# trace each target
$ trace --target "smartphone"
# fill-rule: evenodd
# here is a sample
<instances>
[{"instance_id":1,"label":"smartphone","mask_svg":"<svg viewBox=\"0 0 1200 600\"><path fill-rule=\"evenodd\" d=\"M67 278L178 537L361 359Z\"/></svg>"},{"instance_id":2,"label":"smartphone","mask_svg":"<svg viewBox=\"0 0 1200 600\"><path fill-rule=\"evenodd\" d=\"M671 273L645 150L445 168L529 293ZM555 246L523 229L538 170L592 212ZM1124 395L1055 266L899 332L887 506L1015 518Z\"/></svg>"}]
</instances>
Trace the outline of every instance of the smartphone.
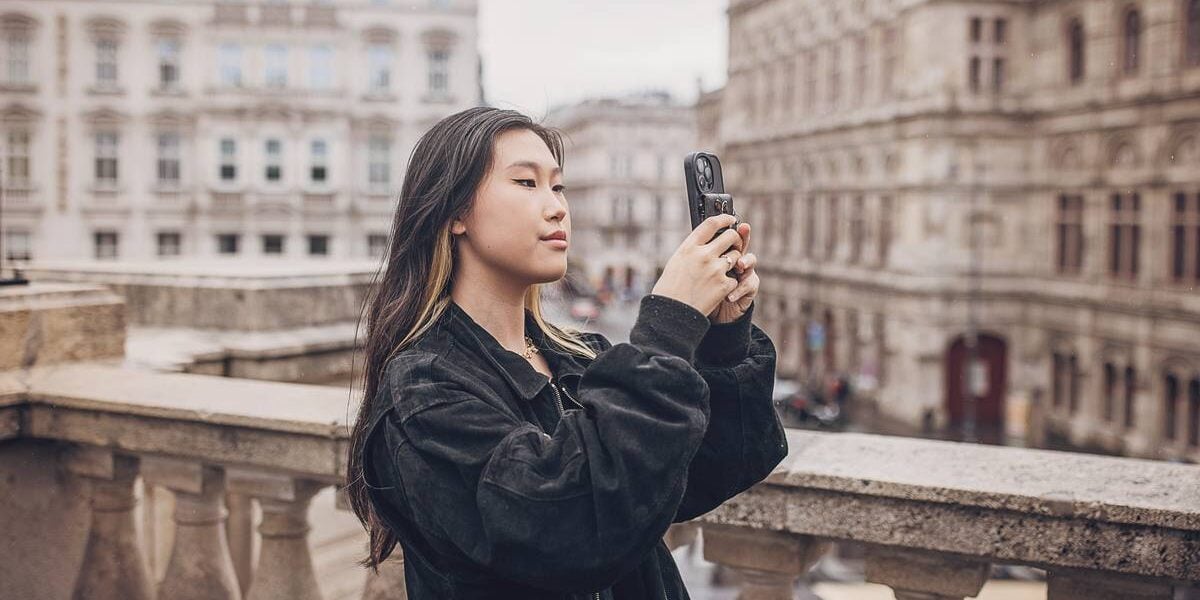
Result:
<instances>
[{"instance_id":1,"label":"smartphone","mask_svg":"<svg viewBox=\"0 0 1200 600\"><path fill-rule=\"evenodd\" d=\"M720 162L716 155L708 152L699 151L688 154L684 161L684 170L691 225L693 230L706 219L717 214L731 214L737 217L731 196L725 193ZM725 227L716 232L714 239L729 228ZM736 271L732 269L726 274L736 278ZM732 227L737 228L740 218Z\"/></svg>"}]
</instances>

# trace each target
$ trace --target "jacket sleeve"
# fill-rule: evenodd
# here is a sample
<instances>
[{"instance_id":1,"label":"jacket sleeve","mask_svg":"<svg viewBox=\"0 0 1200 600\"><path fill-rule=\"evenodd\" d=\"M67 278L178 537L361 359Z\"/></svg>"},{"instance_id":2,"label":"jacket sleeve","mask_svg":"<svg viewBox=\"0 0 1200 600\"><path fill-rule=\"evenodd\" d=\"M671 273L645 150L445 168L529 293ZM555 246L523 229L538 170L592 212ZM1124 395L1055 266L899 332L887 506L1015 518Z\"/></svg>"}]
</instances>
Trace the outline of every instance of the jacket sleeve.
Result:
<instances>
[{"instance_id":1,"label":"jacket sleeve","mask_svg":"<svg viewBox=\"0 0 1200 600\"><path fill-rule=\"evenodd\" d=\"M673 522L682 522L703 515L767 477L788 453L786 437L772 401L776 361L776 350L770 338L750 321L755 306L753 302L743 315L730 323L712 325L697 349L695 366L710 388L710 420L705 436L689 467L688 486Z\"/></svg>"},{"instance_id":2,"label":"jacket sleeve","mask_svg":"<svg viewBox=\"0 0 1200 600\"><path fill-rule=\"evenodd\" d=\"M528 585L556 591L589 591L609 585L640 561L667 531L685 490L689 464L704 435L708 420L708 385L691 364L695 349L709 327L708 318L686 304L653 294L644 298L629 343L616 344L598 355L581 375L578 393L587 409L567 411L551 436L502 407L500 396L440 357L404 362L386 375L394 398L386 426L399 428L401 434L381 437L406 441L389 448L415 522L425 536L457 552L479 568Z\"/></svg>"}]
</instances>

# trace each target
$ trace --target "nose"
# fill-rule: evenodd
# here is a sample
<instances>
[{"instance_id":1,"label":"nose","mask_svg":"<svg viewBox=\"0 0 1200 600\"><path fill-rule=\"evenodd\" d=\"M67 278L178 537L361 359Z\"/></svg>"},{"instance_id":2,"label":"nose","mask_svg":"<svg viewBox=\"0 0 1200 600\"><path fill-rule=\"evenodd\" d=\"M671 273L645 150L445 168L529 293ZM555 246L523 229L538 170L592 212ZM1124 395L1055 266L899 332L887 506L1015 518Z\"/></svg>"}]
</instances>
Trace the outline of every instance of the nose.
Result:
<instances>
[{"instance_id":1,"label":"nose","mask_svg":"<svg viewBox=\"0 0 1200 600\"><path fill-rule=\"evenodd\" d=\"M550 195L550 199L544 211L547 217L552 219L561 221L567 215L567 209L565 200L561 198L551 190Z\"/></svg>"}]
</instances>

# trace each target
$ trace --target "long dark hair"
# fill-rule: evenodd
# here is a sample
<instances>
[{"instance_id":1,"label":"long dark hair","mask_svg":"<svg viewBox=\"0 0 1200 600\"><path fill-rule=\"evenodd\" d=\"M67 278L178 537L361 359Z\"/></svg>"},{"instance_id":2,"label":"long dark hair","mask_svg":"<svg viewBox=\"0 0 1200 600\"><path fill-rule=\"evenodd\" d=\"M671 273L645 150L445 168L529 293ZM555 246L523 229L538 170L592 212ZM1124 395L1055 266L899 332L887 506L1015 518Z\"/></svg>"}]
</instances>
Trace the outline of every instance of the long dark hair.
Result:
<instances>
[{"instance_id":1,"label":"long dark hair","mask_svg":"<svg viewBox=\"0 0 1200 600\"><path fill-rule=\"evenodd\" d=\"M363 397L350 437L346 491L350 505L370 536L369 556L361 562L374 569L392 553L398 539L379 517L369 497L363 476L363 456L369 416L376 400L388 402L389 398L376 399L383 370L389 359L420 337L446 311L455 274L456 242L449 229L454 220L464 217L471 207L476 191L492 166L494 139L502 132L524 128L539 135L562 167L564 158L562 138L558 130L536 123L517 111L475 106L442 119L419 139L410 157L392 223L388 250L363 303L367 332L363 350L365 364L362 374ZM580 339L578 330L548 324L543 318L540 304L541 285L531 285L524 302L549 341L567 352L594 358L596 353Z\"/></svg>"}]
</instances>

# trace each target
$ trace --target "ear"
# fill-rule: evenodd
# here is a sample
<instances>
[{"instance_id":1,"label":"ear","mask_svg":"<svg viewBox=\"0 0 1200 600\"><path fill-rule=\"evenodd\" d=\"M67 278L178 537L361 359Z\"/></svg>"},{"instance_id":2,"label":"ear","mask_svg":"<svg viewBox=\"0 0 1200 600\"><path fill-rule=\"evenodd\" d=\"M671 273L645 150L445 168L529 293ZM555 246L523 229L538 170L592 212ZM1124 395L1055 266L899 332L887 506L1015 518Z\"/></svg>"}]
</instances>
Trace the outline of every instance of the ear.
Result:
<instances>
[{"instance_id":1,"label":"ear","mask_svg":"<svg viewBox=\"0 0 1200 600\"><path fill-rule=\"evenodd\" d=\"M452 223L450 230L451 233L455 235L460 235L466 232L466 227L464 223L460 219L455 219Z\"/></svg>"}]
</instances>

